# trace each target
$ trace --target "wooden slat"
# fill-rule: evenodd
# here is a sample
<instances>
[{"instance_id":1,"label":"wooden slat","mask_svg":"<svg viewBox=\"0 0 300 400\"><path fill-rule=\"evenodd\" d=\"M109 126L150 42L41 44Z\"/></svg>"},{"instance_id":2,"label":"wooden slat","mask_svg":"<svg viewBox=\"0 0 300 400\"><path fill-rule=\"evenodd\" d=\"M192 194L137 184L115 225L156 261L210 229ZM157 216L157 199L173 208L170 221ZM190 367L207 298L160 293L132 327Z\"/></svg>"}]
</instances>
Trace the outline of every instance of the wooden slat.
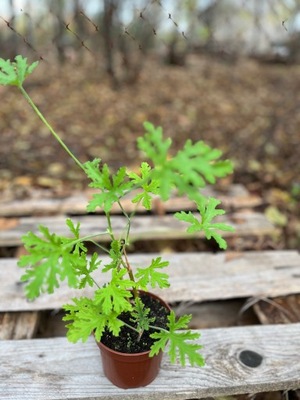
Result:
<instances>
[{"instance_id":1,"label":"wooden slat","mask_svg":"<svg viewBox=\"0 0 300 400\"><path fill-rule=\"evenodd\" d=\"M162 255L164 259L170 261L169 271L171 287L166 290L153 290L168 302L183 301L206 301L253 297L273 297L300 292L300 254L295 251L263 251L261 252L227 253L223 252L215 254L207 253L179 253ZM38 310L59 308L71 298L80 294L90 296L92 292L92 288L87 288L79 292L68 288L65 283L52 295L42 295L33 302L29 302L25 299L23 287L19 282L22 271L17 265L17 259L0 259L0 311ZM133 268L150 264L152 258L155 258L158 254L147 254L143 255L130 255L129 259ZM95 278L100 284L104 283L102 271L96 271ZM102 264L105 265L105 258Z\"/></svg>"},{"instance_id":2,"label":"wooden slat","mask_svg":"<svg viewBox=\"0 0 300 400\"><path fill-rule=\"evenodd\" d=\"M26 216L43 214L44 215L51 215L67 213L68 214L76 214L80 215L86 213L86 205L91 198L94 191L90 191L76 193L68 197L62 198L49 197L49 194L43 198L41 193L38 193L37 197L23 200L14 200L10 199L0 202L0 217L7 217ZM223 206L228 209L232 208L236 209L254 207L261 205L263 201L258 196L250 195L246 188L242 185L238 184L230 185L225 191L219 191L211 188L207 188L202 192L207 196L213 196L219 198L222 202ZM168 201L162 204L158 205L159 209L163 208L166 211L191 210L195 210L195 203L190 201L185 197L178 197L174 196ZM132 195L131 198L123 198L122 203L124 208L127 212L131 212L136 207L131 201ZM119 207L114 207L112 213L120 213ZM145 212L144 208L140 206L137 212ZM154 206L154 212L157 210Z\"/></svg>"},{"instance_id":3,"label":"wooden slat","mask_svg":"<svg viewBox=\"0 0 300 400\"><path fill-rule=\"evenodd\" d=\"M187 224L177 220L172 215L154 216L145 216L136 216L132 222L131 235L131 240L148 240L194 238L204 238L203 232L197 232L192 234L186 233ZM47 226L51 232L55 232L61 235L71 235L66 225L64 216L53 216L51 217L26 217L13 220L13 224L5 226L0 232L0 246L18 246L22 244L21 237L29 231L38 233L38 226L42 224ZM230 224L235 228L235 232L224 232L223 237L249 237L254 236L258 237L275 234L275 227L267 220L263 214L254 212L239 212L227 216L223 216L216 220ZM107 226L106 218L103 216L84 216L82 217L73 217L72 220L81 224L81 236L96 234L100 232L106 232ZM126 224L126 217L114 216L112 223L116 237L123 235ZM110 238L106 233L93 238L96 240L106 241Z\"/></svg>"},{"instance_id":4,"label":"wooden slat","mask_svg":"<svg viewBox=\"0 0 300 400\"><path fill-rule=\"evenodd\" d=\"M26 312L6 312L0 313L0 340L17 339L17 340L24 339L31 339L34 335L37 329L38 324L39 320L39 312L35 311L30 311Z\"/></svg>"},{"instance_id":5,"label":"wooden slat","mask_svg":"<svg viewBox=\"0 0 300 400\"><path fill-rule=\"evenodd\" d=\"M0 391L2 399L11 400L56 400L71 399L100 400L131 400L135 398L143 400L174 400L223 396L247 393L254 393L296 389L300 387L300 324L290 324L203 330L200 343L204 345L203 354L206 359L206 366L202 368L188 366L184 368L177 365L170 365L164 355L160 373L154 382L147 387L123 390L115 387L104 377L98 349L91 337L86 344L69 344L65 338L44 339L25 341L0 341ZM241 351L254 351L262 357L262 363L256 367L247 366L240 360Z\"/></svg>"}]
</instances>

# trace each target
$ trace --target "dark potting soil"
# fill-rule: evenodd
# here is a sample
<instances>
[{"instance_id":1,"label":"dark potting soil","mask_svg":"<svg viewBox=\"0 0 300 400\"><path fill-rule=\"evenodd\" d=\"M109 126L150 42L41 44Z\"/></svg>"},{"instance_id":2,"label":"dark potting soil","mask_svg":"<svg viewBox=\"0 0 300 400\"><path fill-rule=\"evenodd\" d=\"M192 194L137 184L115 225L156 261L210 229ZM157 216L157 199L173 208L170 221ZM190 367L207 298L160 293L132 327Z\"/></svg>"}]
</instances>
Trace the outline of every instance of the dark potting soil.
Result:
<instances>
[{"instance_id":1,"label":"dark potting soil","mask_svg":"<svg viewBox=\"0 0 300 400\"><path fill-rule=\"evenodd\" d=\"M114 336L111 332L105 331L101 338L101 342L108 347L116 351L130 354L143 352L149 350L154 341L150 336L156 330L152 329L148 331L144 331L142 336L138 342L138 333L127 327L123 326L118 337ZM151 325L157 326L163 328L167 328L167 317L169 314L169 310L164 307L158 300L145 294L141 294L140 297L145 307L150 309L149 316L150 318L155 317L155 321ZM120 315L119 319L131 325L133 324L130 320L131 316L128 312Z\"/></svg>"}]
</instances>

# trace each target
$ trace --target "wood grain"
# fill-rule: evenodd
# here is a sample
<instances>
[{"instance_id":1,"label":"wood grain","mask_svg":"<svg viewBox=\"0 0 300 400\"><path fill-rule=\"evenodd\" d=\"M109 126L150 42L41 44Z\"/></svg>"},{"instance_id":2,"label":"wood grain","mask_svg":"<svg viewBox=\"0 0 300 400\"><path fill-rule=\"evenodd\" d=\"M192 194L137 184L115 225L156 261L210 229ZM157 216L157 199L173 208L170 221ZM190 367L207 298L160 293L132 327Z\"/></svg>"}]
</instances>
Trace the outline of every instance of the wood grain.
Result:
<instances>
[{"instance_id":1,"label":"wood grain","mask_svg":"<svg viewBox=\"0 0 300 400\"><path fill-rule=\"evenodd\" d=\"M39 318L39 312L35 311L29 311L25 312L6 312L0 313L0 340L4 340L13 339L17 340L24 339L30 339L34 336L38 326Z\"/></svg>"},{"instance_id":2,"label":"wood grain","mask_svg":"<svg viewBox=\"0 0 300 400\"><path fill-rule=\"evenodd\" d=\"M190 234L186 232L188 224L177 220L171 215L164 215L160 216L148 215L140 216L136 215L132 223L131 232L131 241L142 240L178 239L197 238L204 238L203 232L197 232ZM0 246L18 246L22 244L21 237L29 231L38 233L38 226L43 225L47 226L51 232L54 232L59 235L71 235L67 227L65 221L65 216L60 216L36 217L26 217L17 219L13 226L0 228ZM235 232L225 232L221 235L228 238L237 236L240 240L244 237L274 235L276 231L274 227L266 218L263 214L254 212L239 212L216 218L216 221L227 223L234 227ZM106 217L101 216L92 216L72 217L73 222L81 224L81 236L94 235L99 235L93 239L104 242L110 240L109 235L105 234L107 227ZM112 224L116 237L123 237L127 222L125 217L116 215L112 220Z\"/></svg>"},{"instance_id":3,"label":"wood grain","mask_svg":"<svg viewBox=\"0 0 300 400\"><path fill-rule=\"evenodd\" d=\"M250 251L241 253L228 253L224 252L215 254L207 253L188 253L160 254L163 258L171 263L168 269L171 287L166 290L152 290L162 296L167 302L184 301L195 301L199 302L206 301L254 297L260 298L281 296L300 292L300 254L296 251L267 251L255 252ZM90 296L93 290L89 288L79 291L69 289L64 282L53 295L42 295L33 302L28 302L25 297L23 284L20 284L21 269L17 267L17 259L0 259L0 311L27 311L59 308L71 298L81 294ZM133 268L150 264L152 259L160 255L158 254L142 254L138 255L130 255L130 261ZM102 271L97 271L95 278L100 284L104 283Z\"/></svg>"},{"instance_id":4,"label":"wood grain","mask_svg":"<svg viewBox=\"0 0 300 400\"><path fill-rule=\"evenodd\" d=\"M65 338L43 339L24 341L0 341L0 388L1 398L8 400L73 400L77 399L94 400L131 400L135 398L146 400L179 400L233 395L237 394L267 392L281 390L294 390L300 387L300 324L272 325L203 330L200 342L204 347L202 352L206 359L206 366L202 368L188 366L184 368L170 364L164 355L161 371L153 383L143 388L123 390L115 387L104 377L98 349L91 337L86 344L69 344ZM256 368L250 367L241 362L240 355L243 350L254 351L262 357L262 363Z\"/></svg>"},{"instance_id":5,"label":"wood grain","mask_svg":"<svg viewBox=\"0 0 300 400\"><path fill-rule=\"evenodd\" d=\"M22 216L41 215L74 214L82 215L86 213L86 206L95 191L90 190L85 192L79 192L66 197L49 197L49 194L38 193L35 197L21 200L8 199L5 201L0 201L0 217L11 217ZM236 209L256 207L262 204L262 199L255 195L251 195L243 185L237 184L233 184L222 191L211 188L206 188L201 192L207 196L214 196L221 200L224 207L228 209ZM195 203L184 197L179 197L174 195L166 202L159 204L154 204L154 213L159 213L160 209L166 212L172 212L182 210L195 210ZM136 206L132 202L133 195L125 197L121 202L126 212L132 212ZM120 213L119 207L113 207L112 213ZM145 209L139 205L138 212L145 213ZM104 213L100 209L96 212Z\"/></svg>"}]
</instances>

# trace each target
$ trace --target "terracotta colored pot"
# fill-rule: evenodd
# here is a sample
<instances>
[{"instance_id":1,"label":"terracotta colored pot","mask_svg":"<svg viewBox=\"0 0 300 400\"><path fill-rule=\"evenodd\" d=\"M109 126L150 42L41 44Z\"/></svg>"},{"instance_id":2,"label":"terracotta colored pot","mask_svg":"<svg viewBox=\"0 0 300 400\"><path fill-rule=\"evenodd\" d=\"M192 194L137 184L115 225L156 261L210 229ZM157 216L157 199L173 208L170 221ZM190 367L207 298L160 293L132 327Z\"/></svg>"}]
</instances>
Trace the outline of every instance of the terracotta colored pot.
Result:
<instances>
[{"instance_id":1,"label":"terracotta colored pot","mask_svg":"<svg viewBox=\"0 0 300 400\"><path fill-rule=\"evenodd\" d=\"M162 358L162 352L152 357L149 357L150 350L145 352L132 354L119 352L111 349L102 343L101 342L97 342L101 354L104 373L107 378L115 385L121 388L127 389L128 388L134 388L148 385L155 379L159 371ZM170 307L161 299L157 296L151 293L146 293L150 296L159 300L163 306L170 310Z\"/></svg>"}]
</instances>

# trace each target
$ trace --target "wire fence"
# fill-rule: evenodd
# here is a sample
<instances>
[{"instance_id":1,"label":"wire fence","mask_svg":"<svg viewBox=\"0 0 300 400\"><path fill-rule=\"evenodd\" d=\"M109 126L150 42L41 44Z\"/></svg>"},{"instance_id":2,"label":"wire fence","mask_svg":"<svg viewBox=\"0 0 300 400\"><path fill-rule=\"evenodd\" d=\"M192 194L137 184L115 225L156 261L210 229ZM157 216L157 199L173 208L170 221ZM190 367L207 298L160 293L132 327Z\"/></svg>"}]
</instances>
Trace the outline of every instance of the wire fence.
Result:
<instances>
[{"instance_id":1,"label":"wire fence","mask_svg":"<svg viewBox=\"0 0 300 400\"><path fill-rule=\"evenodd\" d=\"M298 29L297 24L298 2L264 0L238 1L231 0L202 2L194 0L176 1L151 0L137 1L103 0L41 1L38 10L35 2L28 0L22 9L17 9L13 0L8 0L6 9L2 0L0 8L0 35L1 55L7 58L12 58L19 53L24 53L33 58L47 61L55 59L62 63L66 60L80 62L89 57L98 64L102 64L112 78L116 80L116 65L121 65L128 70L138 71L142 60L149 54L156 53L172 64L184 65L187 53L206 53L231 58L241 55L271 55L287 59L298 59Z\"/></svg>"},{"instance_id":2,"label":"wire fence","mask_svg":"<svg viewBox=\"0 0 300 400\"><path fill-rule=\"evenodd\" d=\"M26 1L22 9L15 8L13 0L0 0L0 58L14 58L17 53L26 56L32 61L39 59L43 65L29 82L42 106L47 102L47 112L64 135L72 140L75 150L85 159L100 157L118 167L121 156L130 164L136 162L138 155L135 151L135 136L145 119L163 126L173 140L174 145L180 146L186 138L208 140L212 146L220 147L220 142L226 156L237 159L237 177L249 182L260 178L267 185L274 181L283 187L299 180L295 166L299 158L298 143L299 111L298 69L271 69L256 69L256 63L232 63L241 56L258 56L266 61L298 62L300 0L241 0L204 1L190 0L100 0L56 0ZM57 148L45 145L45 138L37 123L27 115L22 104L6 91L6 106L0 109L1 135L0 164L5 166L2 176L11 177L12 169L18 175L43 170L42 165L57 157ZM110 81L116 89L125 83L139 83L131 90L130 85L119 91L111 90ZM157 68L157 61L182 66L177 68ZM36 138L28 147L28 131ZM78 174L71 172L67 179L78 180ZM55 81L48 78L52 71ZM57 72L61 64L66 66ZM24 118L29 127L25 129ZM277 171L272 169L275 162Z\"/></svg>"}]
</instances>

